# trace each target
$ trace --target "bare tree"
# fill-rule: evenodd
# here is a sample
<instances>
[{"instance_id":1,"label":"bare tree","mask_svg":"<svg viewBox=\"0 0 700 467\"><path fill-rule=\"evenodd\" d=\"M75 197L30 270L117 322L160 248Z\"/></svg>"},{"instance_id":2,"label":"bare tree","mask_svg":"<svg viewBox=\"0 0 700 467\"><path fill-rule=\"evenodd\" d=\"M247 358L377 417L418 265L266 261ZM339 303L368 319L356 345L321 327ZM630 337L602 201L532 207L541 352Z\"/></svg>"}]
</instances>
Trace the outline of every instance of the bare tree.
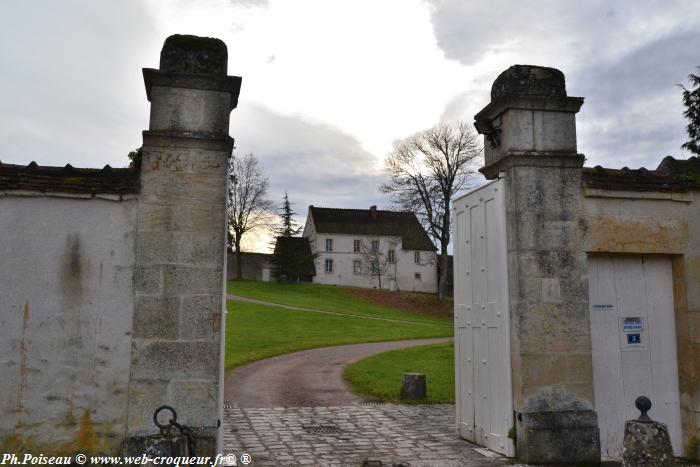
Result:
<instances>
[{"instance_id":1,"label":"bare tree","mask_svg":"<svg viewBox=\"0 0 700 467\"><path fill-rule=\"evenodd\" d=\"M382 248L382 243L378 237L361 240L360 247L360 252L362 259L360 266L360 273L365 276L376 277L378 282L378 288L382 290L382 278L385 277L395 280L398 290L398 283L396 263L396 249L399 244L399 239L389 238L386 242L386 248Z\"/></svg>"},{"instance_id":2,"label":"bare tree","mask_svg":"<svg viewBox=\"0 0 700 467\"><path fill-rule=\"evenodd\" d=\"M242 280L242 269L241 240L246 233L254 230L269 227L270 211L272 204L266 197L269 181L265 176L254 155L250 153L241 157L234 154L229 161L228 188L228 205L227 209L228 225L227 233L228 237L228 246L235 252L237 264L235 279Z\"/></svg>"},{"instance_id":3,"label":"bare tree","mask_svg":"<svg viewBox=\"0 0 700 467\"><path fill-rule=\"evenodd\" d=\"M394 144L393 150L385 159L385 171L390 181L380 186L381 191L390 195L394 203L401 209L415 212L424 227L434 241L440 245L441 259L438 266L439 280L439 299L445 298L447 282L447 250L450 239L451 218L450 213L450 201L453 196L467 185L468 181L476 172L476 164L482 154L482 147L478 137L469 124L465 123L454 125L444 123L418 133Z\"/></svg>"}]
</instances>

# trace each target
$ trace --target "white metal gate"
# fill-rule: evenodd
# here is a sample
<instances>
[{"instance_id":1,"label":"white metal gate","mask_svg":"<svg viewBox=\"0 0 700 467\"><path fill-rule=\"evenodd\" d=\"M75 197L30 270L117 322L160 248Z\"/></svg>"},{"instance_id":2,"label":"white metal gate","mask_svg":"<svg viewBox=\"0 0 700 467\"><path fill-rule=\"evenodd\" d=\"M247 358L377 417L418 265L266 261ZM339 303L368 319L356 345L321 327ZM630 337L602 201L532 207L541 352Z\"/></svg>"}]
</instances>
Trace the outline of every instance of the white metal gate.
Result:
<instances>
[{"instance_id":1,"label":"white metal gate","mask_svg":"<svg viewBox=\"0 0 700 467\"><path fill-rule=\"evenodd\" d=\"M590 312L595 404L600 431L602 457L621 457L625 421L640 416L634 405L635 398L642 395L648 396L653 404L649 414L652 419L665 423L668 427L675 454L682 454L675 321L673 307L672 267L670 258L649 256L590 256L588 262Z\"/></svg>"},{"instance_id":2,"label":"white metal gate","mask_svg":"<svg viewBox=\"0 0 700 467\"><path fill-rule=\"evenodd\" d=\"M454 253L455 263L455 338L457 422L460 435L466 439L508 456L514 456L514 445L508 434L513 424L509 319L507 284L507 267L504 192L503 180L495 180L454 201L455 223Z\"/></svg>"}]
</instances>

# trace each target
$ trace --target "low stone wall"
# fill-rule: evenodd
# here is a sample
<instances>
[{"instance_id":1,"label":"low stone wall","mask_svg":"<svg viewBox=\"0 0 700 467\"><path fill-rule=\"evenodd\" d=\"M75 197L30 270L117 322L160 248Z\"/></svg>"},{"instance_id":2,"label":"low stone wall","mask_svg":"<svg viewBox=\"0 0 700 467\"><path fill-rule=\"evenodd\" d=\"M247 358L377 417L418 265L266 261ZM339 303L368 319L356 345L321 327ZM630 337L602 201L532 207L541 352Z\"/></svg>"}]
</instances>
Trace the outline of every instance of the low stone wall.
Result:
<instances>
[{"instance_id":1,"label":"low stone wall","mask_svg":"<svg viewBox=\"0 0 700 467\"><path fill-rule=\"evenodd\" d=\"M0 164L0 367L0 452L61 453L143 454L127 447L145 446L157 431L152 419L154 410L165 403L176 408L179 421L197 432L197 455L213 455L217 450L222 404L226 181L233 141L228 134L230 111L236 107L241 78L226 75L227 49L221 40L191 36L170 36L162 49L160 69L143 69L147 96L152 104L149 130L145 131L142 158L130 169L83 169Z\"/></svg>"}]
</instances>

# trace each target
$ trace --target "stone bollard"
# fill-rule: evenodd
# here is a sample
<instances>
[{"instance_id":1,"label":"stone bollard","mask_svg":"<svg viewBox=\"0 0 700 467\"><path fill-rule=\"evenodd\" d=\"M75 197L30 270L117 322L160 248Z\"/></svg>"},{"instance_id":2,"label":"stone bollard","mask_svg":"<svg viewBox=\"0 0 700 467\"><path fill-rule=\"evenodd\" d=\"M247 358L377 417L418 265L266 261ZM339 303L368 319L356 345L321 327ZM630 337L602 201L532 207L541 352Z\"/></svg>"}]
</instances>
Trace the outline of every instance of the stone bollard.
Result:
<instances>
[{"instance_id":1,"label":"stone bollard","mask_svg":"<svg viewBox=\"0 0 700 467\"><path fill-rule=\"evenodd\" d=\"M623 467L664 467L676 465L671 443L666 424L654 421L648 417L647 413L651 406L651 402L647 397L641 396L636 399L635 404L642 414L635 420L630 420L625 423L623 458Z\"/></svg>"},{"instance_id":2,"label":"stone bollard","mask_svg":"<svg viewBox=\"0 0 700 467\"><path fill-rule=\"evenodd\" d=\"M427 392L426 374L416 373L404 373L403 378L403 383L401 391L401 397L408 399L425 399Z\"/></svg>"}]
</instances>

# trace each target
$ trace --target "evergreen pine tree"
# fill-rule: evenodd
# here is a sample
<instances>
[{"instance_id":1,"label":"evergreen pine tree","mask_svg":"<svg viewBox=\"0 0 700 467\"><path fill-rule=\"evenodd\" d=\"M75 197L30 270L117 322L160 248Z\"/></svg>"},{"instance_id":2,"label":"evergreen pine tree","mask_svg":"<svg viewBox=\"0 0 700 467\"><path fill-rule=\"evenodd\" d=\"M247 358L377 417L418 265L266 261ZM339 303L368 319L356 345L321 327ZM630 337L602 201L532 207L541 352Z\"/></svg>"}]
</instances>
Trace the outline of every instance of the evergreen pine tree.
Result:
<instances>
[{"instance_id":1,"label":"evergreen pine tree","mask_svg":"<svg viewBox=\"0 0 700 467\"><path fill-rule=\"evenodd\" d=\"M687 89L681 84L683 103L686 108L683 115L690 121L686 128L689 139L681 147L688 150L693 153L700 154L700 75L690 74L688 77L689 81L694 89ZM700 71L700 67L696 68Z\"/></svg>"},{"instance_id":2,"label":"evergreen pine tree","mask_svg":"<svg viewBox=\"0 0 700 467\"><path fill-rule=\"evenodd\" d=\"M281 225L276 230L277 236L286 237L295 237L301 230L301 226L297 225L293 218L296 213L292 209L292 204L289 200L287 191L285 191L282 204L280 209Z\"/></svg>"},{"instance_id":3,"label":"evergreen pine tree","mask_svg":"<svg viewBox=\"0 0 700 467\"><path fill-rule=\"evenodd\" d=\"M271 260L273 277L279 282L299 282L305 277L312 276L314 255L312 255L307 240L297 237L303 228L294 221L295 213L292 209L292 204L289 200L286 190L279 211L280 221L275 231L275 241L274 250Z\"/></svg>"}]
</instances>

